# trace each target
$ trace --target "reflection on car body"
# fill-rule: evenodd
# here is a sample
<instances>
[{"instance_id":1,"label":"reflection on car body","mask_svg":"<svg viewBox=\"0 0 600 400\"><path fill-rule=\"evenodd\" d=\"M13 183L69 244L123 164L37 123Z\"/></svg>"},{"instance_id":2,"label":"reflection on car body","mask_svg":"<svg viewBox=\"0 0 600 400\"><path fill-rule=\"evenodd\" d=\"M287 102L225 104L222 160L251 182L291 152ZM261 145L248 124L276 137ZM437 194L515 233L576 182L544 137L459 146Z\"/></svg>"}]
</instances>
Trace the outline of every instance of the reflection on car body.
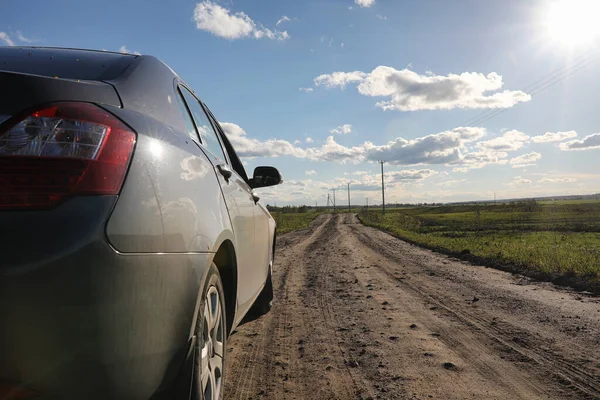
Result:
<instances>
[{"instance_id":1,"label":"reflection on car body","mask_svg":"<svg viewBox=\"0 0 600 400\"><path fill-rule=\"evenodd\" d=\"M267 313L272 299L271 273L275 238L275 223L252 189L279 184L282 178L273 167L259 167L257 177L249 179L231 144L208 108L169 67L154 57L81 50L0 47L0 83L4 89L0 105L0 151L0 223L2 230L0 273L0 355L0 398L84 399L217 398L222 395L227 336L248 312Z\"/></svg>"}]
</instances>

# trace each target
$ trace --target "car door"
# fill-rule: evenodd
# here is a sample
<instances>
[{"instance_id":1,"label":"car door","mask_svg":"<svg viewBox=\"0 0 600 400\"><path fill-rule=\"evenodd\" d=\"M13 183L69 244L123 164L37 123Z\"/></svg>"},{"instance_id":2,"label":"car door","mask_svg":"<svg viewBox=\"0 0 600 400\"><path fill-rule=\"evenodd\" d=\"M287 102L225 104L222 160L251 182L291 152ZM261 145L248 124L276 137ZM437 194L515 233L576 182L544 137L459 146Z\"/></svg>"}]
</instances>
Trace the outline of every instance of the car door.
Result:
<instances>
[{"instance_id":1,"label":"car door","mask_svg":"<svg viewBox=\"0 0 600 400\"><path fill-rule=\"evenodd\" d=\"M255 229L254 212L255 206L251 189L247 182L232 168L215 129L201 102L184 86L180 84L179 88L194 119L199 136L199 145L215 168L228 209L234 232L238 274L238 284L237 303L238 309L245 310L254 299L257 291L261 284L260 279L253 272L256 264L255 249Z\"/></svg>"},{"instance_id":2,"label":"car door","mask_svg":"<svg viewBox=\"0 0 600 400\"><path fill-rule=\"evenodd\" d=\"M263 205L259 202L259 198L250 187L248 183L249 181L245 170L233 147L224 133L220 125L209 110L207 109L209 115L220 137L224 149L228 156L232 168L236 173L246 184L252 196L253 200L252 204L254 217L255 235L253 259L254 266L252 273L253 277L258 278L258 289L255 295L258 295L260 290L266 281L270 261L271 249L271 238L269 226L269 215Z\"/></svg>"},{"instance_id":3,"label":"car door","mask_svg":"<svg viewBox=\"0 0 600 400\"><path fill-rule=\"evenodd\" d=\"M269 221L270 215L263 204L259 202L256 202L255 215L255 241L260 265L269 266L271 261L272 246L271 239L272 241L272 236L270 232L270 226ZM258 198L255 194L255 199Z\"/></svg>"}]
</instances>

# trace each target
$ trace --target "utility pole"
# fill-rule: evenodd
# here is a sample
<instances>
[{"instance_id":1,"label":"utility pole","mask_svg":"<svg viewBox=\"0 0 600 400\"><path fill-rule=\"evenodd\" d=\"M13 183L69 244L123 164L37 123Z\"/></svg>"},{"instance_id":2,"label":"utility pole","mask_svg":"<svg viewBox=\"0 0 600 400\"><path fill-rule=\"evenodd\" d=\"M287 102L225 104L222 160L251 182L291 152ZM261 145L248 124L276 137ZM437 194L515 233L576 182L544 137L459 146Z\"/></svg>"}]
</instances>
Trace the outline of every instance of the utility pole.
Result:
<instances>
[{"instance_id":1,"label":"utility pole","mask_svg":"<svg viewBox=\"0 0 600 400\"><path fill-rule=\"evenodd\" d=\"M348 183L348 212L352 211L351 210L351 206L350 189L350 183Z\"/></svg>"},{"instance_id":2,"label":"utility pole","mask_svg":"<svg viewBox=\"0 0 600 400\"><path fill-rule=\"evenodd\" d=\"M368 206L369 208L368 200L369 200L367 196L366 201L366 210L368 213Z\"/></svg>"},{"instance_id":3,"label":"utility pole","mask_svg":"<svg viewBox=\"0 0 600 400\"><path fill-rule=\"evenodd\" d=\"M330 201L330 196L328 192L327 197L327 202L326 209L329 209Z\"/></svg>"},{"instance_id":4,"label":"utility pole","mask_svg":"<svg viewBox=\"0 0 600 400\"><path fill-rule=\"evenodd\" d=\"M381 171L382 189L382 200L383 214L385 214L385 195L384 176L384 168L383 168L385 161L379 161L379 162L381 165Z\"/></svg>"},{"instance_id":5,"label":"utility pole","mask_svg":"<svg viewBox=\"0 0 600 400\"><path fill-rule=\"evenodd\" d=\"M332 189L333 191L333 210L335 214L336 211L336 207L335 194L335 190L337 189Z\"/></svg>"}]
</instances>

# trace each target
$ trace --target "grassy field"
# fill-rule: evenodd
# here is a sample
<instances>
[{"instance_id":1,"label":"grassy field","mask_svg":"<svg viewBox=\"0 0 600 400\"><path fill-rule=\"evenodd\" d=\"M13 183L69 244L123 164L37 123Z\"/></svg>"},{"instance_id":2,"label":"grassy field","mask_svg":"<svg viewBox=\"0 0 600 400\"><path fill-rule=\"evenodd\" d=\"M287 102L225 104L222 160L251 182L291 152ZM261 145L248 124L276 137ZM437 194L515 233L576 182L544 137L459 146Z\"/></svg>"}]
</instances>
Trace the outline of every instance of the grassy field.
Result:
<instances>
[{"instance_id":1,"label":"grassy field","mask_svg":"<svg viewBox=\"0 0 600 400\"><path fill-rule=\"evenodd\" d=\"M277 233L281 234L296 230L301 229L307 228L312 221L319 215L323 212L309 211L310 212L298 213L293 213L271 212L271 214L277 223Z\"/></svg>"},{"instance_id":2,"label":"grassy field","mask_svg":"<svg viewBox=\"0 0 600 400\"><path fill-rule=\"evenodd\" d=\"M600 201L586 201L574 202L569 200L561 202L534 202L476 205L457 205L433 207L419 207L387 210L386 216L377 211L361 212L359 216L364 224L384 229L413 242L454 252L472 254L494 262L516 265L553 274L579 276L595 282L600 281Z\"/></svg>"}]
</instances>

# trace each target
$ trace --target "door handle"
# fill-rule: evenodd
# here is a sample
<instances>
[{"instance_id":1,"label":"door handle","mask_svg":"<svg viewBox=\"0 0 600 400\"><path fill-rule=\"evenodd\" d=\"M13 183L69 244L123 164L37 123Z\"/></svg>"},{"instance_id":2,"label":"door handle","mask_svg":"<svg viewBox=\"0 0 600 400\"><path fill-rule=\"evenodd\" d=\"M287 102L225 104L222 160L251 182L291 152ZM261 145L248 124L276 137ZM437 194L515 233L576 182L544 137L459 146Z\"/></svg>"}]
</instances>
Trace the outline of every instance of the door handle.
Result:
<instances>
[{"instance_id":1,"label":"door handle","mask_svg":"<svg viewBox=\"0 0 600 400\"><path fill-rule=\"evenodd\" d=\"M260 197L258 196L253 192L252 193L252 199L254 200L255 204L260 200Z\"/></svg>"},{"instance_id":2,"label":"door handle","mask_svg":"<svg viewBox=\"0 0 600 400\"><path fill-rule=\"evenodd\" d=\"M225 179L228 183L232 175L233 174L230 168L227 164L220 164L216 166L219 172Z\"/></svg>"}]
</instances>

